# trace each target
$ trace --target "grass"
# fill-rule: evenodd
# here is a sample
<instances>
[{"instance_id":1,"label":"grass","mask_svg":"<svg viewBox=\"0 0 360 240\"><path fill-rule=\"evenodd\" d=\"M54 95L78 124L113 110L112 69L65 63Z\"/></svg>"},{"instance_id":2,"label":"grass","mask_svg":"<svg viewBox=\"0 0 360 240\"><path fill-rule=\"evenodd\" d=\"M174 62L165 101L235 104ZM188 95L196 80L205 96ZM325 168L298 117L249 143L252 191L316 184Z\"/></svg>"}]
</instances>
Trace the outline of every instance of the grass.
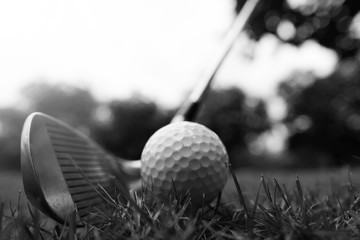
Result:
<instances>
[{"instance_id":1,"label":"grass","mask_svg":"<svg viewBox=\"0 0 360 240\"><path fill-rule=\"evenodd\" d=\"M30 213L28 217L24 217L21 204L11 207L9 213L5 213L5 203L0 205L0 239L85 239L206 239L360 239L360 189L356 184L360 175L357 170L354 175L348 169L330 171L304 172L297 175L293 172L286 174L278 172L267 173L263 175L259 172L242 171L235 173L231 171L230 180L224 190L222 196L211 204L200 209L192 209L190 195L175 194L163 203L149 197L146 191L131 194L138 207L134 206L128 202L121 201L117 198L109 198L108 209L95 211L94 217L101 220L101 224L95 226L88 224L80 228L74 227L75 215L69 217L67 226L49 224L46 218L41 217L40 213L28 206Z\"/></svg>"}]
</instances>

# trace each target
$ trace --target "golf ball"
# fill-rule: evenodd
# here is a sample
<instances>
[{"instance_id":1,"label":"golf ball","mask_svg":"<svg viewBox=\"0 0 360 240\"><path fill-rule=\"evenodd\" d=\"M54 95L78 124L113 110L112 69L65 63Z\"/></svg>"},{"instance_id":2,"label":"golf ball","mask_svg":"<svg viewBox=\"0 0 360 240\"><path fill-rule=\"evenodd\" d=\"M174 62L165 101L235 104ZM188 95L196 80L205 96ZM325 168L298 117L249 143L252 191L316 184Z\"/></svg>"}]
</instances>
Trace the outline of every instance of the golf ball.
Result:
<instances>
[{"instance_id":1,"label":"golf ball","mask_svg":"<svg viewBox=\"0 0 360 240\"><path fill-rule=\"evenodd\" d=\"M159 197L166 197L175 192L185 194L189 189L191 198L191 203L196 206L209 203L214 200L225 184L228 173L228 156L225 148L219 137L212 131L206 127L197 123L184 121L180 122L172 123L160 129L151 136L144 148L142 154L141 175L144 186L151 189L154 194Z\"/></svg>"}]
</instances>

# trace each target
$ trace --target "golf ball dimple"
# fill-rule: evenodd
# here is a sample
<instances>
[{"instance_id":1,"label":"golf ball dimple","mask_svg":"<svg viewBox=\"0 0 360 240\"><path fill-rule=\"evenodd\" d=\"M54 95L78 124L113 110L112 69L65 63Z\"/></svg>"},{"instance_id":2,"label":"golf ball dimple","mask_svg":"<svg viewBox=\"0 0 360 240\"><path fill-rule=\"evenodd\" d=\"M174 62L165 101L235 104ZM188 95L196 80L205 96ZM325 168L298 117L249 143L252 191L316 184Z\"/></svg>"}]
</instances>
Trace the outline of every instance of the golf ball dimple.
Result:
<instances>
[{"instance_id":1,"label":"golf ball dimple","mask_svg":"<svg viewBox=\"0 0 360 240\"><path fill-rule=\"evenodd\" d=\"M152 135L146 144L142 153L141 175L144 186L149 188L151 192L158 196L168 196L174 193L174 184L177 192L184 194L189 190L191 198L192 204L199 207L202 203L206 204L214 200L225 184L228 173L228 156L225 147L217 135L212 131L203 125L196 123L184 121L170 124L160 129Z\"/></svg>"}]
</instances>

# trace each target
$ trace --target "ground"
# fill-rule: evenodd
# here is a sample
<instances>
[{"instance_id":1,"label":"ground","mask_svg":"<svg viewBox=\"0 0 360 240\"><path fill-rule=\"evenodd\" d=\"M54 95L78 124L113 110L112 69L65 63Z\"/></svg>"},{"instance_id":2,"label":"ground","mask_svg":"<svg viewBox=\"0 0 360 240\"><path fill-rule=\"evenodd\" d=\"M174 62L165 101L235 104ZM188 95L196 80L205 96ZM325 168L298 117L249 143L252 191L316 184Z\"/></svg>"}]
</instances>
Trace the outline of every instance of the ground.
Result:
<instances>
[{"instance_id":1,"label":"ground","mask_svg":"<svg viewBox=\"0 0 360 240\"><path fill-rule=\"evenodd\" d=\"M239 169L236 171L236 175L239 181L241 187L244 193L249 196L254 196L260 183L261 176L264 175L265 180L272 182L275 177L281 185L285 184L287 188L294 189L296 177L298 176L304 188L317 188L324 192L324 194L328 194L331 190L334 184L339 185L346 185L348 182L348 172L355 186L360 184L360 169L351 169L348 171L348 168L330 169L324 169L278 170L254 169L245 168L247 169ZM26 197L24 193L23 184L21 178L21 174L18 172L12 172L0 171L0 200L11 201L16 204L21 191L21 196L22 202L25 202ZM236 191L233 180L230 176L224 190L224 196L226 197L226 201L230 201L236 199Z\"/></svg>"},{"instance_id":2,"label":"ground","mask_svg":"<svg viewBox=\"0 0 360 240\"><path fill-rule=\"evenodd\" d=\"M195 215L191 213L188 203L189 198L182 199L176 198L171 202L157 204L147 203L141 194L134 198L142 210L138 210L130 205L125 206L120 202L111 207L110 215L101 215L107 223L104 230L98 232L97 228L85 229L75 233L75 225L60 228L50 222L46 222L43 229L51 229L40 234L54 239L54 230L61 236L55 239L74 239L75 235L81 236L101 233L101 238L95 239L116 239L120 236L133 239L159 239L170 239L187 239L191 238L200 239L232 239L236 237L240 239L360 239L360 187L360 169L339 168L339 169L286 171L280 170L241 169L236 171L235 177L230 176L223 192L221 205L217 205L212 207L198 210ZM39 239L39 222L36 214L26 220L32 220L29 225L24 225L22 215L12 221L0 223L0 239L24 239ZM12 209L17 209L19 191L22 187L21 175L17 173L8 173L2 172L0 176L0 198L6 201L5 209L8 213L17 215L10 211L8 202L12 202ZM22 190L21 199L21 208L27 208L26 199ZM260 195L257 195L259 186L261 186ZM0 205L0 211L4 205ZM143 221L139 221L140 215Z\"/></svg>"}]
</instances>

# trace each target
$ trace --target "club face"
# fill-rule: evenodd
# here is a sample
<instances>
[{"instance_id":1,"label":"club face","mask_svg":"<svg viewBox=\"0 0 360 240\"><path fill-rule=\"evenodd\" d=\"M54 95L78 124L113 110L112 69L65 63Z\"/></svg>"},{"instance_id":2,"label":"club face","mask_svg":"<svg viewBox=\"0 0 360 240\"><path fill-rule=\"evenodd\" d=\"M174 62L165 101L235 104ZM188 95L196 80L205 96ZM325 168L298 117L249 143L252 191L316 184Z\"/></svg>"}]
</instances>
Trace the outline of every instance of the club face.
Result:
<instances>
[{"instance_id":1,"label":"club face","mask_svg":"<svg viewBox=\"0 0 360 240\"><path fill-rule=\"evenodd\" d=\"M114 194L115 190L113 182L114 179L112 174L113 166L111 157L106 153L96 144L79 132L67 125L47 115L40 113L34 113L29 116L25 122L22 134L21 145L21 164L24 187L27 196L32 203L46 214L55 220L61 223L65 222L75 209L77 210L77 222L85 221L89 218L90 214L89 210L95 207L100 207L104 205L104 200L100 193L105 195L103 189L110 195ZM101 185L102 189L97 186Z\"/></svg>"}]
</instances>

